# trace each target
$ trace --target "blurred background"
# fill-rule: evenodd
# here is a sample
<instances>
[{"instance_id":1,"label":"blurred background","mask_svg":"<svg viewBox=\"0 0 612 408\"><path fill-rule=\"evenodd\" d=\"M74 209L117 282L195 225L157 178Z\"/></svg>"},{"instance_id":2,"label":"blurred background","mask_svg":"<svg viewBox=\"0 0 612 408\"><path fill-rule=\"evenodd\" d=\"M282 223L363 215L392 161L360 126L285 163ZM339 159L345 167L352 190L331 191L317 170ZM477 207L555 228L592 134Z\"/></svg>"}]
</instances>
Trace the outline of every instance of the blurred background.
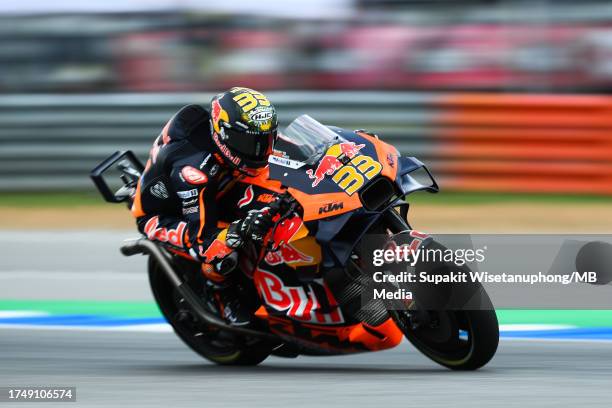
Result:
<instances>
[{"instance_id":1,"label":"blurred background","mask_svg":"<svg viewBox=\"0 0 612 408\"><path fill-rule=\"evenodd\" d=\"M605 1L582 2L578 5L571 1L520 1L513 0L417 1L320 0L301 2L267 0L252 2L209 0L144 0L91 2L23 0L2 3L0 89L5 93L57 92L62 93L171 92L215 91L245 81L255 88L267 90L326 90L451 91L604 92L612 88L612 5Z\"/></svg>"},{"instance_id":2,"label":"blurred background","mask_svg":"<svg viewBox=\"0 0 612 408\"><path fill-rule=\"evenodd\" d=\"M143 160L167 120L185 103L207 104L214 93L235 85L263 90L278 109L283 126L304 112L329 125L372 130L406 154L418 157L431 168L443 190L438 194L418 193L411 200L409 218L415 229L433 233L572 233L611 233L612 223L612 3L608 0L435 0L431 1L379 0L0 0L0 330L0 384L78 385L79 402L88 406L169 405L200 406L214 395L241 400L241 406L280 406L314 397L343 406L375 397L378 405L406 400L432 404L431 379L438 380L453 406L473 406L473 389L486 406L503 406L505 401L561 405L600 406L609 399L610 343L502 343L492 369L466 378L434 373L431 364L409 350L380 356L280 362L275 358L266 371L217 371L203 364L173 335L150 334L168 330L150 294L144 257L123 258L117 249L123 239L136 235L135 222L124 206L104 203L89 179L89 170L115 151L131 149ZM588 339L610 339L611 311L560 311L502 310L497 312L503 336Z\"/></svg>"},{"instance_id":3,"label":"blurred background","mask_svg":"<svg viewBox=\"0 0 612 408\"><path fill-rule=\"evenodd\" d=\"M607 204L612 191L612 91L612 4L606 1L480 0L451 1L363 0L311 0L303 3L274 0L247 2L224 0L112 0L92 2L23 0L0 3L0 205L13 208L100 204L87 175L94 165L117 149L132 149L143 159L164 123L184 103L207 103L213 94L231 86L248 86L268 93L285 125L304 112L325 123L372 130L407 154L417 156L432 168L443 188L444 199L426 203L472 205L492 203L498 209L510 202L509 214L518 217L513 209L522 208L523 228L536 228L524 217L550 217L550 209L533 210L541 202L568 210L549 223L549 227L583 225L584 216L593 217L592 228L612 228ZM469 226L476 223L470 214L453 214L454 207L445 212ZM570 213L576 201L595 206L588 211ZM17 227L14 214L5 211L1 223ZM474 210L473 218L483 215L481 210Z\"/></svg>"}]
</instances>

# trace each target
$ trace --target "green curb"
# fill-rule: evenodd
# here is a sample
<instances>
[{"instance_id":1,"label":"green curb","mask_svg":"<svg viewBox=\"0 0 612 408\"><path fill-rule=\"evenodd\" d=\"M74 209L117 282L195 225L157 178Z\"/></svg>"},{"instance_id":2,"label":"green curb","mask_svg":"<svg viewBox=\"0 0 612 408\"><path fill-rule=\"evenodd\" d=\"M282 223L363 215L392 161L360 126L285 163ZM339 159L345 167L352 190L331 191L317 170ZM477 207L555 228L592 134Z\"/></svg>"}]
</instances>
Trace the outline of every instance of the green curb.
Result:
<instances>
[{"instance_id":1,"label":"green curb","mask_svg":"<svg viewBox=\"0 0 612 408\"><path fill-rule=\"evenodd\" d=\"M152 302L136 302L128 301L124 302L108 301L74 301L36 300L0 300L0 310L33 310L46 312L52 314L82 314L99 315L119 317L159 317L161 314L156 304Z\"/></svg>"},{"instance_id":2,"label":"green curb","mask_svg":"<svg viewBox=\"0 0 612 408\"><path fill-rule=\"evenodd\" d=\"M612 327L612 310L498 310L497 313L500 324L557 324L570 325L580 327Z\"/></svg>"}]
</instances>

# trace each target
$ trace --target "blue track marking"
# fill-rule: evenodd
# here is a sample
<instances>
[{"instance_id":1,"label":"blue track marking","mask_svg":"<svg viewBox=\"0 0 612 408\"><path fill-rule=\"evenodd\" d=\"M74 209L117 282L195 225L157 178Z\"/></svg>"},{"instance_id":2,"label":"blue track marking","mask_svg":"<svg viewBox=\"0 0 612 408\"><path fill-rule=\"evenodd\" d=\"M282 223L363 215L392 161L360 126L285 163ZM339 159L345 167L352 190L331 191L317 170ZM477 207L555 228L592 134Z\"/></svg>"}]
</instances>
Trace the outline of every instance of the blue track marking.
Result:
<instances>
[{"instance_id":1,"label":"blue track marking","mask_svg":"<svg viewBox=\"0 0 612 408\"><path fill-rule=\"evenodd\" d=\"M87 315L51 315L47 316L24 317L6 318L0 318L0 324L30 325L39 326L94 326L107 327L131 325L153 324L166 323L165 319L162 317L138 318L128 318L113 316Z\"/></svg>"},{"instance_id":2,"label":"blue track marking","mask_svg":"<svg viewBox=\"0 0 612 408\"><path fill-rule=\"evenodd\" d=\"M501 331L500 335L505 338L528 338L551 339L593 340L612 340L612 327L598 327L594 328L576 328L557 330L516 331L511 331L507 332Z\"/></svg>"},{"instance_id":3,"label":"blue track marking","mask_svg":"<svg viewBox=\"0 0 612 408\"><path fill-rule=\"evenodd\" d=\"M163 317L138 317L138 318L114 316L83 314L52 315L35 316L11 317L0 318L0 325L5 327L13 325L17 326L50 327L64 326L87 327L93 328L97 327L104 328L158 324L167 323ZM501 338L561 339L586 340L612 340L612 327L574 327L565 329L535 330L512 330L508 331L500 330Z\"/></svg>"}]
</instances>

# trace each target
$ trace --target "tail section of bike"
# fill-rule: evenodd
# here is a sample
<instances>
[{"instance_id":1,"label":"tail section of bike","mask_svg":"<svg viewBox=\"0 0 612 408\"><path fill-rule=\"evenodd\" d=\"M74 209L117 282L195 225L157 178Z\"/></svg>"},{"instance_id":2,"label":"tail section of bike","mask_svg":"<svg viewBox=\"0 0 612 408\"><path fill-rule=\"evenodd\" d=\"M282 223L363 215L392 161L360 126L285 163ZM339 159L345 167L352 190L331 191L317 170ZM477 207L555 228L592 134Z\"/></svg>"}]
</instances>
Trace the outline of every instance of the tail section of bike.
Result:
<instances>
[{"instance_id":1,"label":"tail section of bike","mask_svg":"<svg viewBox=\"0 0 612 408\"><path fill-rule=\"evenodd\" d=\"M129 204L135 192L138 181L144 169L144 167L132 151L117 151L102 162L91 171L90 176L92 180L102 196L107 202L114 203L126 202Z\"/></svg>"}]
</instances>

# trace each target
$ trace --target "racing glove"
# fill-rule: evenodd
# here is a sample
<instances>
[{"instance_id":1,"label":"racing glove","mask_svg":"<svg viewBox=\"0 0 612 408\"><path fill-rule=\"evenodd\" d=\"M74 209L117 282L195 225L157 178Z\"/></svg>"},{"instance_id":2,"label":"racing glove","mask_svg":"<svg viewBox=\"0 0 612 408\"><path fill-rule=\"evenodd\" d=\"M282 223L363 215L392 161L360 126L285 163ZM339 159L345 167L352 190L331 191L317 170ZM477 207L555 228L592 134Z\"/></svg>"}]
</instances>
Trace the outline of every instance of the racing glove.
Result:
<instances>
[{"instance_id":1,"label":"racing glove","mask_svg":"<svg viewBox=\"0 0 612 408\"><path fill-rule=\"evenodd\" d=\"M244 219L235 221L230 224L226 237L226 245L231 248L241 248L248 242L252 242L258 245L263 244L264 239L267 234L274 224L273 215L268 207L261 210L251 210Z\"/></svg>"}]
</instances>

